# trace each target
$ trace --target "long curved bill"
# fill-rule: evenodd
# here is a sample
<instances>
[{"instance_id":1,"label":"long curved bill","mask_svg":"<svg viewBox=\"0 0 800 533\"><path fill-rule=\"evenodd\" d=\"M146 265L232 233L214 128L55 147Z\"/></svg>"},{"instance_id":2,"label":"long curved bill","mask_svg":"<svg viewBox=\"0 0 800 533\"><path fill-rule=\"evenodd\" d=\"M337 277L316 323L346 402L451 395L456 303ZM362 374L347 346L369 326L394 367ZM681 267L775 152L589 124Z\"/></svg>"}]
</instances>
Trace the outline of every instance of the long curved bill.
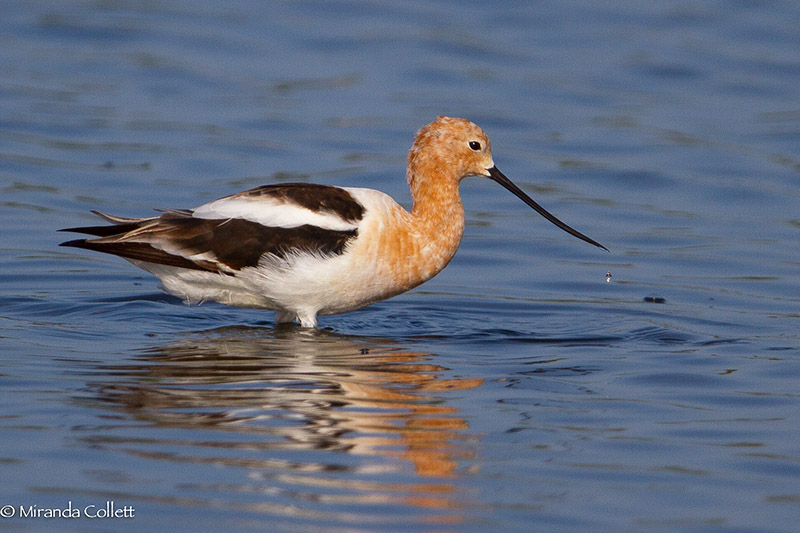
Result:
<instances>
[{"instance_id":1,"label":"long curved bill","mask_svg":"<svg viewBox=\"0 0 800 533\"><path fill-rule=\"evenodd\" d=\"M582 240L606 251L610 251L606 247L569 226L561 221L538 204L505 176L503 173L498 170L496 165L488 169L490 179L498 183L519 198L549 221L566 232Z\"/></svg>"}]
</instances>

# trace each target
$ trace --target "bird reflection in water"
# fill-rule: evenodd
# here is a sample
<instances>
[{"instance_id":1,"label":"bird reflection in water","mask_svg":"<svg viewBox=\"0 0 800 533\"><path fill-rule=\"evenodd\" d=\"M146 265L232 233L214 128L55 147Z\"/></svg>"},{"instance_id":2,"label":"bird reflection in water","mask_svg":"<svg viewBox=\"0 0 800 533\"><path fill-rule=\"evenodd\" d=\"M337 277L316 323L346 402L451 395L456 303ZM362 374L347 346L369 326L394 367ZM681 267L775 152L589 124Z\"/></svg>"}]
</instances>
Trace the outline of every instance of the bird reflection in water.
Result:
<instances>
[{"instance_id":1,"label":"bird reflection in water","mask_svg":"<svg viewBox=\"0 0 800 533\"><path fill-rule=\"evenodd\" d=\"M89 437L93 445L121 449L138 456L174 463L246 468L246 481L238 484L192 483L190 489L222 494L242 492L296 500L293 505L307 506L309 502L360 504L396 504L450 512L427 520L457 522L462 518L452 511L466 504L454 481L463 471L459 462L471 456L477 440L456 408L446 404L449 391L479 388L483 379L445 379L446 369L431 362L432 354L404 351L391 341L344 336L318 330L233 327L194 334L175 344L148 350L126 364L105 365L92 372L104 376L103 382L89 384L90 399L145 424L132 438L129 429L121 437L112 431ZM246 505L249 510L282 514L286 506L261 502ZM185 437L176 438L175 430L194 430Z\"/></svg>"}]
</instances>

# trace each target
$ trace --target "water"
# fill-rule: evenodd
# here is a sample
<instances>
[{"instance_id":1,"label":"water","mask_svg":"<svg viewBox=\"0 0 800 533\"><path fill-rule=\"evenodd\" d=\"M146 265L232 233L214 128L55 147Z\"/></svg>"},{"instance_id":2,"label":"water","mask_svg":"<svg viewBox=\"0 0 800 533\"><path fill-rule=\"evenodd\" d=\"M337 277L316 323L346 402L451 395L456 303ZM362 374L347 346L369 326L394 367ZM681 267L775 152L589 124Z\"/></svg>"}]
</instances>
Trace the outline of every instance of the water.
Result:
<instances>
[{"instance_id":1,"label":"water","mask_svg":"<svg viewBox=\"0 0 800 533\"><path fill-rule=\"evenodd\" d=\"M792 531L800 514L800 360L798 332L800 313L800 107L800 11L793 2L532 3L504 9L487 2L241 2L5 2L0 19L0 338L0 513L6 530L211 530L358 531L621 530ZM468 117L488 130L498 167L561 219L612 249L609 255L558 231L497 185L471 178L461 185L469 223L459 254L443 273L417 290L348 315L321 317L321 332L272 327L270 314L209 304L191 308L159 292L156 280L116 258L59 247L59 228L95 223L89 209L140 217L159 207L190 207L263 182L306 181L378 188L408 205L403 163L415 131L439 114ZM134 517L93 518L111 502ZM53 509L77 509L81 518L43 519Z\"/></svg>"}]
</instances>

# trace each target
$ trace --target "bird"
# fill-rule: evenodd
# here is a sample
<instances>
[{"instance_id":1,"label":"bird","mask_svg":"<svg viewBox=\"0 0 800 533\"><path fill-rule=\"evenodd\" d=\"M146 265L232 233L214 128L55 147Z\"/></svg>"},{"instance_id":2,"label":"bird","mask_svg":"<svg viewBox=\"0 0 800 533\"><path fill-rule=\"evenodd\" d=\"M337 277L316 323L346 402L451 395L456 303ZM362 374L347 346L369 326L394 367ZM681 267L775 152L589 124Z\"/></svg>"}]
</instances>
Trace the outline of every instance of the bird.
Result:
<instances>
[{"instance_id":1,"label":"bird","mask_svg":"<svg viewBox=\"0 0 800 533\"><path fill-rule=\"evenodd\" d=\"M317 328L318 316L352 311L410 290L437 275L453 259L464 233L465 217L458 184L466 177L482 177L495 181L560 229L601 249L609 249L559 220L528 196L494 165L489 137L479 126L465 119L442 116L419 130L408 155L406 176L413 202L410 212L385 193L372 189L305 183L279 183L260 186L211 201L193 209L168 209L153 217L127 218L94 211L107 225L61 229L92 237L63 242L59 245L115 254L159 278L164 290L189 304L214 301L233 306L274 310L276 324L296 322L303 328Z\"/></svg>"}]
</instances>

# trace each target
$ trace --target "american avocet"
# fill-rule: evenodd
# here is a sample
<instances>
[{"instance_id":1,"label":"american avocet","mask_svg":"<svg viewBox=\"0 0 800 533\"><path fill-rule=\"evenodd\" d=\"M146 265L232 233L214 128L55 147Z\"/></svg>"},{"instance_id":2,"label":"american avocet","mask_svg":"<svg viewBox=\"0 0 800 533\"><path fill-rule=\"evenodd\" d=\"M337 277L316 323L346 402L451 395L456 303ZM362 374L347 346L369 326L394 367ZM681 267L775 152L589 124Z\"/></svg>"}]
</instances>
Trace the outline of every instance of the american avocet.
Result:
<instances>
[{"instance_id":1,"label":"american avocet","mask_svg":"<svg viewBox=\"0 0 800 533\"><path fill-rule=\"evenodd\" d=\"M62 229L98 237L64 242L62 246L78 247L118 255L159 278L166 291L190 303L211 300L235 306L276 310L276 323L298 320L303 327L316 327L317 315L347 312L410 290L439 273L454 256L464 232L465 218L458 188L461 180L470 176L487 177L497 182L562 230L607 251L604 246L566 225L535 202L497 169L492 158L490 141L481 128L465 119L441 117L419 131L408 156L407 177L414 205L410 213L384 193L370 189L295 183L266 185L219 199L190 210L166 210L159 216L144 218L125 218L92 211L113 225Z\"/></svg>"}]
</instances>

